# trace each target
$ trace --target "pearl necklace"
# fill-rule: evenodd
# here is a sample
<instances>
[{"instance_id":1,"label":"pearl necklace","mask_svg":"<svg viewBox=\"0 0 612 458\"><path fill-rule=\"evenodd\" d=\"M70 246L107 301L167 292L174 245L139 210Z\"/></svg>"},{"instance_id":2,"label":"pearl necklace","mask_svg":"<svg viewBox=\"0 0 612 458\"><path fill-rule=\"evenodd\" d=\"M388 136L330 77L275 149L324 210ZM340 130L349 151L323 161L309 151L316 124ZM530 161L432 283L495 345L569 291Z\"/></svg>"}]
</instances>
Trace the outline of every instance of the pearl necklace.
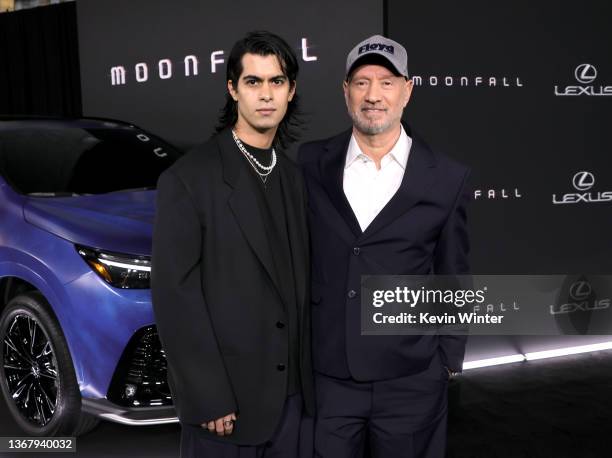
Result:
<instances>
[{"instance_id":1,"label":"pearl necklace","mask_svg":"<svg viewBox=\"0 0 612 458\"><path fill-rule=\"evenodd\" d=\"M235 142L240 151L241 151L252 167L259 176L265 185L267 179L269 175L275 167L277 160L277 158L274 147L272 150L272 161L270 166L265 166L258 161L252 154L248 152L243 144L237 136L234 130L232 128L232 135ZM258 168L259 168L265 171L261 172Z\"/></svg>"}]
</instances>

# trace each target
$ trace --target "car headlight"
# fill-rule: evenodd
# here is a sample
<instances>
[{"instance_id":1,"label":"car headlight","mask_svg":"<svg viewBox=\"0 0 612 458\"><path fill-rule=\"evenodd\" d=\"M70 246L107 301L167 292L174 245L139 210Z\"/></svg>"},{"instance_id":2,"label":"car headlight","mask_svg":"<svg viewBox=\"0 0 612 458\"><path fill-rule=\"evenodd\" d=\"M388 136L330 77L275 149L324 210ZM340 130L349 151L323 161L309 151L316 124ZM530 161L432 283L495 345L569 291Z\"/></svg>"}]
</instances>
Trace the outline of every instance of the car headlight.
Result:
<instances>
[{"instance_id":1,"label":"car headlight","mask_svg":"<svg viewBox=\"0 0 612 458\"><path fill-rule=\"evenodd\" d=\"M117 288L142 289L150 288L151 262L150 257L146 256L139 256L107 252L76 245L77 251L92 269L96 273L109 284Z\"/></svg>"}]
</instances>

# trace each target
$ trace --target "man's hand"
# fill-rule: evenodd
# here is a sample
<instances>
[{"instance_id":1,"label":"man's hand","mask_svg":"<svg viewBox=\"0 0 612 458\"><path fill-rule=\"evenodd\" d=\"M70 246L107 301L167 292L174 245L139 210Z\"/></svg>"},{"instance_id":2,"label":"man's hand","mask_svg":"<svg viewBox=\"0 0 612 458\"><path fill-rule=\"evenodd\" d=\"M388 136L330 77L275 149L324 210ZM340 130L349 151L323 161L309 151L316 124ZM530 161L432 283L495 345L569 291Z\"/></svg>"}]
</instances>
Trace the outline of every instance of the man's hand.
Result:
<instances>
[{"instance_id":1,"label":"man's hand","mask_svg":"<svg viewBox=\"0 0 612 458\"><path fill-rule=\"evenodd\" d=\"M212 421L210 421L201 425L202 428L208 429L210 433L215 433L219 436L229 435L233 432L234 422L237 419L236 414L233 412L225 416Z\"/></svg>"},{"instance_id":2,"label":"man's hand","mask_svg":"<svg viewBox=\"0 0 612 458\"><path fill-rule=\"evenodd\" d=\"M449 380L453 378L454 378L460 374L460 372L456 371L452 371L452 370L445 366L444 366L448 374L448 378Z\"/></svg>"}]
</instances>

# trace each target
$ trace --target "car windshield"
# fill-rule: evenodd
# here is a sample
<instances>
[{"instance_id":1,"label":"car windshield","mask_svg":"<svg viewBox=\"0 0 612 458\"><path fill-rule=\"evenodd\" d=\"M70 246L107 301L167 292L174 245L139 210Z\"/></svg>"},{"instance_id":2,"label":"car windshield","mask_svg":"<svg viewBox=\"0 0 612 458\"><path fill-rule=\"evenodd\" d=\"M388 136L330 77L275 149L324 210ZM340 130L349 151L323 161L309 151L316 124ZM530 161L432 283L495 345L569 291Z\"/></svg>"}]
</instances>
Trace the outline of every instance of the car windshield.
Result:
<instances>
[{"instance_id":1,"label":"car windshield","mask_svg":"<svg viewBox=\"0 0 612 458\"><path fill-rule=\"evenodd\" d=\"M85 121L65 123L54 121L2 121L0 125L0 173L18 193L42 196L67 196L77 194L97 194L138 189L154 189L159 175L180 157L181 153L175 148L151 134L129 125L102 121Z\"/></svg>"}]
</instances>

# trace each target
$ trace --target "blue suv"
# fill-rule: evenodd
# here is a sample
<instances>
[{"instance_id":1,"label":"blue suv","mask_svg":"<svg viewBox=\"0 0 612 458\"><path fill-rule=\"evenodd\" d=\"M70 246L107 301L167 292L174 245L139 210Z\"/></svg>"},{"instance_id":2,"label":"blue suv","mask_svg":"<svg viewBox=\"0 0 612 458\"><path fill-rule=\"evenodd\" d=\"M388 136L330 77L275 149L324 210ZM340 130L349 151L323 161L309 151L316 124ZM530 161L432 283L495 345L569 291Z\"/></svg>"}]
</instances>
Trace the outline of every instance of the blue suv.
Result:
<instances>
[{"instance_id":1,"label":"blue suv","mask_svg":"<svg viewBox=\"0 0 612 458\"><path fill-rule=\"evenodd\" d=\"M13 418L27 434L45 436L82 434L90 430L102 419L128 424L157 424L177 421L166 379L166 360L155 330L150 291L150 259L156 183L160 173L181 156L179 151L157 137L132 125L106 119L0 119L0 389L6 400Z\"/></svg>"}]
</instances>

